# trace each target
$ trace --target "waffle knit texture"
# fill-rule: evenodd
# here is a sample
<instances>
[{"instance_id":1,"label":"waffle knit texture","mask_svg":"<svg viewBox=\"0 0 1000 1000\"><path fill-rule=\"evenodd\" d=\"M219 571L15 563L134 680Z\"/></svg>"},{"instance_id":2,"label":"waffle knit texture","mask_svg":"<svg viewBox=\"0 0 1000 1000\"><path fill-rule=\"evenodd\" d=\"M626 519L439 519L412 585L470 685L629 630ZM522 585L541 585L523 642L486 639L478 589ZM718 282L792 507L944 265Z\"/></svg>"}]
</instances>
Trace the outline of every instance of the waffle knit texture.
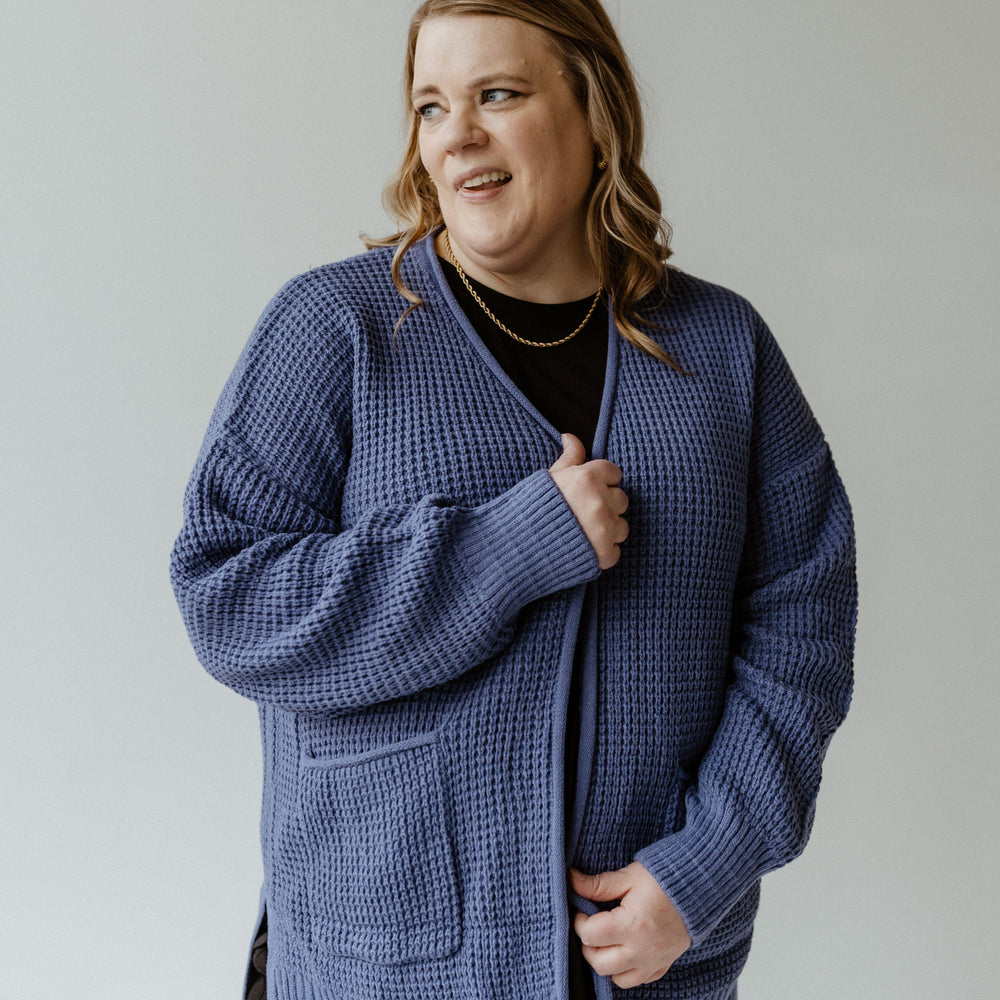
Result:
<instances>
[{"instance_id":1,"label":"waffle knit texture","mask_svg":"<svg viewBox=\"0 0 1000 1000\"><path fill-rule=\"evenodd\" d=\"M593 873L642 862L678 906L695 943L662 980L626 992L595 976L598 998L701 1000L726 994L747 958L760 877L798 855L809 834L825 748L849 706L856 599L850 508L823 437L768 329L744 298L672 269L669 296L649 310L663 344L693 375L681 375L629 345L609 326L607 377L593 454L621 466L631 532L617 567L601 573L593 550L547 470L562 451L559 435L502 371L456 304L428 238L407 253L402 275L425 302L392 334L405 303L390 281L390 248L304 273L286 285L266 308L220 398L185 496L184 523L171 559L174 588L195 650L209 673L259 705L264 762L262 837L269 930L268 988L271 1000L557 1000L567 995L566 942L572 909L566 883L567 864ZM571 672L580 642L581 732L574 815L564 822L564 743Z\"/></svg>"}]
</instances>

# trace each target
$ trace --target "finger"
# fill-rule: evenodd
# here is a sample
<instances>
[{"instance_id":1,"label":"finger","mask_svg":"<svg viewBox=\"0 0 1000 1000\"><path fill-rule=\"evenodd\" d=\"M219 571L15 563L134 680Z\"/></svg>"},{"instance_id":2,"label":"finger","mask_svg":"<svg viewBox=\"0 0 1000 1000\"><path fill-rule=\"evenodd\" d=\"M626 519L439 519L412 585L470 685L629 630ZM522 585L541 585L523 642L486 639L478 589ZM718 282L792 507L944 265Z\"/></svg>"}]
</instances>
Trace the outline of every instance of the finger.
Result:
<instances>
[{"instance_id":1,"label":"finger","mask_svg":"<svg viewBox=\"0 0 1000 1000\"><path fill-rule=\"evenodd\" d=\"M549 469L550 473L564 468L581 465L586 462L586 450L579 438L570 433L563 433L562 438L563 453Z\"/></svg>"},{"instance_id":2,"label":"finger","mask_svg":"<svg viewBox=\"0 0 1000 1000\"><path fill-rule=\"evenodd\" d=\"M636 986L655 981L655 980L661 977L655 975L651 976L647 975L644 971L637 968L633 968L623 973L611 976L611 981L617 986L622 989L630 989Z\"/></svg>"},{"instance_id":3,"label":"finger","mask_svg":"<svg viewBox=\"0 0 1000 1000\"><path fill-rule=\"evenodd\" d=\"M629 502L628 496L621 488L614 487L609 490L610 495L609 504L614 512L620 515L624 514L628 510Z\"/></svg>"},{"instance_id":4,"label":"finger","mask_svg":"<svg viewBox=\"0 0 1000 1000\"><path fill-rule=\"evenodd\" d=\"M619 466L609 460L599 459L595 459L586 464L592 469L594 473L598 475L601 481L607 485L616 486L620 483L623 474Z\"/></svg>"},{"instance_id":5,"label":"finger","mask_svg":"<svg viewBox=\"0 0 1000 1000\"><path fill-rule=\"evenodd\" d=\"M593 949L619 946L625 943L626 937L623 920L617 909L609 911L600 911L591 916L580 914L574 923L574 928L582 944Z\"/></svg>"},{"instance_id":6,"label":"finger","mask_svg":"<svg viewBox=\"0 0 1000 1000\"><path fill-rule=\"evenodd\" d=\"M605 570L615 566L621 559L621 544L627 539L628 527L626 522L622 521L605 533L604 540L598 552L598 559L601 569Z\"/></svg>"},{"instance_id":7,"label":"finger","mask_svg":"<svg viewBox=\"0 0 1000 1000\"><path fill-rule=\"evenodd\" d=\"M624 974L634 968L634 957L630 955L622 945L597 948L585 946L581 948L582 955L588 963L599 975L609 977Z\"/></svg>"},{"instance_id":8,"label":"finger","mask_svg":"<svg viewBox=\"0 0 1000 1000\"><path fill-rule=\"evenodd\" d=\"M632 881L619 870L615 870L589 875L580 872L574 869L570 869L572 887L579 895L589 900L606 902L620 899L632 886Z\"/></svg>"},{"instance_id":9,"label":"finger","mask_svg":"<svg viewBox=\"0 0 1000 1000\"><path fill-rule=\"evenodd\" d=\"M620 560L621 553L619 545L615 544L602 555L598 559L599 568L603 571L613 568Z\"/></svg>"}]
</instances>

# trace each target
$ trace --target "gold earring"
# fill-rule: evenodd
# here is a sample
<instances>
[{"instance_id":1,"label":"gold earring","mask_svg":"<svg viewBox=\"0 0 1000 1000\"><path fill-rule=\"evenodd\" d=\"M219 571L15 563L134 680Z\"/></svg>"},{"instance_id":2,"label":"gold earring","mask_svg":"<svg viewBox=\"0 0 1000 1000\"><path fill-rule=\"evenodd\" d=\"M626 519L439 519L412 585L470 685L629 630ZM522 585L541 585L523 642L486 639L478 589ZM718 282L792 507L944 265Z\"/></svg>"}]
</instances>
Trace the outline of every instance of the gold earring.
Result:
<instances>
[{"instance_id":1,"label":"gold earring","mask_svg":"<svg viewBox=\"0 0 1000 1000\"><path fill-rule=\"evenodd\" d=\"M603 171L608 167L608 162L602 151L597 146L597 150L599 158L596 166L599 171Z\"/></svg>"}]
</instances>

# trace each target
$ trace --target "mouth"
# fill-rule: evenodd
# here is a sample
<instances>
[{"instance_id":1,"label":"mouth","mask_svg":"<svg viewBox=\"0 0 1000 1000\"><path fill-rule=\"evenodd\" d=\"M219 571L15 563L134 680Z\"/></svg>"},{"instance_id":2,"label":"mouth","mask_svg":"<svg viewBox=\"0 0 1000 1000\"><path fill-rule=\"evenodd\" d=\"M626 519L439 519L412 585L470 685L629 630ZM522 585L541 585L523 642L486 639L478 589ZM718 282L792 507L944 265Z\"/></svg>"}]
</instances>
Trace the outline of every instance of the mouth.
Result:
<instances>
[{"instance_id":1,"label":"mouth","mask_svg":"<svg viewBox=\"0 0 1000 1000\"><path fill-rule=\"evenodd\" d=\"M510 182L512 175L506 171L488 171L465 179L460 186L460 190L473 191L484 191L499 188Z\"/></svg>"}]
</instances>

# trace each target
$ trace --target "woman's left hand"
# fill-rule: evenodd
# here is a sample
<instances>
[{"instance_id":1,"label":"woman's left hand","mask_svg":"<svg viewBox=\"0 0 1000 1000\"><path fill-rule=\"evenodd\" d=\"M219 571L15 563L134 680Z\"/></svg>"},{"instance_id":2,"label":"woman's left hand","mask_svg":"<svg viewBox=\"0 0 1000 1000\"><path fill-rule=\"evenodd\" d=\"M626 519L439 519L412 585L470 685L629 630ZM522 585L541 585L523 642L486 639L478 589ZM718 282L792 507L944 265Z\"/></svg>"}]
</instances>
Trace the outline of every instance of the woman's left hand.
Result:
<instances>
[{"instance_id":1,"label":"woman's left hand","mask_svg":"<svg viewBox=\"0 0 1000 1000\"><path fill-rule=\"evenodd\" d=\"M622 869L589 876L570 868L571 886L579 896L597 902L621 901L618 907L589 916L578 911L574 921L574 928L582 943L582 955L599 975L607 976L619 987L625 989L660 979L678 957L690 947L692 942L680 913L658 883L642 864L634 862Z\"/></svg>"}]
</instances>

